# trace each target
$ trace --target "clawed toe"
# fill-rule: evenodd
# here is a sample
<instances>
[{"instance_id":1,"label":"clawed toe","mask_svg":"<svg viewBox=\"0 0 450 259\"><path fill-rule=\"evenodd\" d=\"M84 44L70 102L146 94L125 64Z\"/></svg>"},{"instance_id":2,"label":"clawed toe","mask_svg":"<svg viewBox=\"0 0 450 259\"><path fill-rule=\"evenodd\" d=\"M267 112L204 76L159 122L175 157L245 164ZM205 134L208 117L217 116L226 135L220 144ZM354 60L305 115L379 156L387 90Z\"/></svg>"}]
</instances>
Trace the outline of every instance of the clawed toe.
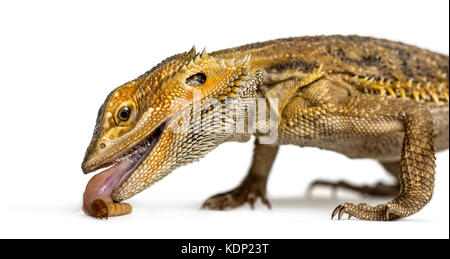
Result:
<instances>
[{"instance_id":1,"label":"clawed toe","mask_svg":"<svg viewBox=\"0 0 450 259\"><path fill-rule=\"evenodd\" d=\"M269 201L265 196L266 195L262 196L261 195L261 200L263 203L264 204L269 208L267 209L271 209L272 207Z\"/></svg>"},{"instance_id":2,"label":"clawed toe","mask_svg":"<svg viewBox=\"0 0 450 259\"><path fill-rule=\"evenodd\" d=\"M338 216L338 220L341 220L343 215L346 213L345 208L345 206L341 205L338 206L333 210L331 218L332 220L337 214ZM352 215L350 214L348 214L348 219L351 219Z\"/></svg>"},{"instance_id":3,"label":"clawed toe","mask_svg":"<svg viewBox=\"0 0 450 259\"><path fill-rule=\"evenodd\" d=\"M354 217L363 220L384 221L388 221L399 218L396 212L392 209L390 204L384 204L376 206L371 206L367 204L363 203L357 205L350 203L343 203L338 206L333 210L332 214L331 219L334 219L337 215L338 220L341 220L344 214L348 214L348 219Z\"/></svg>"}]
</instances>

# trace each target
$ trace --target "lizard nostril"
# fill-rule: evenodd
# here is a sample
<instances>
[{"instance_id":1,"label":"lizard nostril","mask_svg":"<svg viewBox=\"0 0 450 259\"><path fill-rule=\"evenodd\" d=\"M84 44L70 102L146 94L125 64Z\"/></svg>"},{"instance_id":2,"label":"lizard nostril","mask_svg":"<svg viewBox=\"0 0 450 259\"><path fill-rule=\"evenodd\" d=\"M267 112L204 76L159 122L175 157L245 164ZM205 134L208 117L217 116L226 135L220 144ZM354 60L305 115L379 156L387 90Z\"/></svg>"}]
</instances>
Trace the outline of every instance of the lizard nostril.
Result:
<instances>
[{"instance_id":1,"label":"lizard nostril","mask_svg":"<svg viewBox=\"0 0 450 259\"><path fill-rule=\"evenodd\" d=\"M106 146L106 144L102 142L103 143L99 143L101 144L99 145L101 149L105 148Z\"/></svg>"}]
</instances>

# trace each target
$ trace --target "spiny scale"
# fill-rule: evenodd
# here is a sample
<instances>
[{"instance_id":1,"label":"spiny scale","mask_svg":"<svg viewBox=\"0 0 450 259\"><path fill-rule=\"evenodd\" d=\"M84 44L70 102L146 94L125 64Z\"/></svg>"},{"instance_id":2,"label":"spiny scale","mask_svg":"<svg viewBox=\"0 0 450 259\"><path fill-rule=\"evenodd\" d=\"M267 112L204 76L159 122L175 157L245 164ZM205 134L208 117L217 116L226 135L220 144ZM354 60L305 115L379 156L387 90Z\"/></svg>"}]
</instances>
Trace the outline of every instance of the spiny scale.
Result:
<instances>
[{"instance_id":1,"label":"spiny scale","mask_svg":"<svg viewBox=\"0 0 450 259\"><path fill-rule=\"evenodd\" d=\"M421 102L427 102L432 101L436 103L445 102L449 102L449 83L435 83L429 82L425 84L416 82L412 79L405 82L388 80L381 78L381 79L372 77L354 76L348 81L357 86L359 90L365 93L384 95L403 98L409 98Z\"/></svg>"}]
</instances>

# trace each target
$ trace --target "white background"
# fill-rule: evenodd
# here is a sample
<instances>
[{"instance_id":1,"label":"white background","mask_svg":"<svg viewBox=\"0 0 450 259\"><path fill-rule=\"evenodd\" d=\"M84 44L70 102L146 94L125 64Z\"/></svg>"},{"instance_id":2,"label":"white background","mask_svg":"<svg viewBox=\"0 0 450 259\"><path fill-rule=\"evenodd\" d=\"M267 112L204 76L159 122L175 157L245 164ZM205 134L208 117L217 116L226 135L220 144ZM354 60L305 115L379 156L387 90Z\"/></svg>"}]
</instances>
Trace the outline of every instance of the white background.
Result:
<instances>
[{"instance_id":1,"label":"white background","mask_svg":"<svg viewBox=\"0 0 450 259\"><path fill-rule=\"evenodd\" d=\"M398 40L448 54L449 38L449 1L344 1L191 1L155 1L118 3L114 1L1 1L0 6L0 62L1 132L0 237L50 237L79 238L83 237L211 238L344 238L449 237L449 164L448 151L438 154L435 196L429 205L417 214L396 222L332 221L330 215L335 206L344 201L378 203L387 200L375 200L342 191L338 192L337 200L331 197L329 189L318 189L312 199L305 197L305 188L314 179L346 179L356 183L392 182L390 178L377 163L367 160L351 160L335 153L314 149L283 146L273 168L268 189L273 208L269 210L260 205L253 211L246 206L236 210L221 212L199 210L203 200L211 195L235 187L246 173L251 159L252 144L226 143L198 162L181 168L147 190L128 201L135 207L132 215L100 221L86 216L81 212L81 195L91 175L83 175L80 165L93 130L98 108L112 89L148 70L168 56L188 50L194 43L199 50L205 47L210 51L281 37L326 34L357 34Z\"/></svg>"}]
</instances>

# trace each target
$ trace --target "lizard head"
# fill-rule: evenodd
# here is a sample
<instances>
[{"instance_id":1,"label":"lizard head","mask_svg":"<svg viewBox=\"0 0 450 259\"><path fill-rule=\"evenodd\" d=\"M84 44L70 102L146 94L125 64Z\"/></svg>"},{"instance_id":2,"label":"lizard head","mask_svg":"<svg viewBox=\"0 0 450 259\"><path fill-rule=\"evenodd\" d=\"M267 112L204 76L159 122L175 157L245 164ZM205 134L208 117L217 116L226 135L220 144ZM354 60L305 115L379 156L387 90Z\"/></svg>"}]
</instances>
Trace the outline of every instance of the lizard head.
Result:
<instances>
[{"instance_id":1,"label":"lizard head","mask_svg":"<svg viewBox=\"0 0 450 259\"><path fill-rule=\"evenodd\" d=\"M254 95L258 80L249 77L249 56L239 59L221 59L210 56L204 51L198 54L193 47L191 51L173 56L165 60L148 72L112 91L100 109L92 140L86 152L82 167L83 171L87 173L112 165L115 169L96 186L116 201L124 200L140 192L169 173L175 168L200 158L219 144L226 141L237 140L242 141L244 138L236 139L236 134L225 133L218 128L212 129L211 122L224 110L220 108L227 99L235 99Z\"/></svg>"}]
</instances>

